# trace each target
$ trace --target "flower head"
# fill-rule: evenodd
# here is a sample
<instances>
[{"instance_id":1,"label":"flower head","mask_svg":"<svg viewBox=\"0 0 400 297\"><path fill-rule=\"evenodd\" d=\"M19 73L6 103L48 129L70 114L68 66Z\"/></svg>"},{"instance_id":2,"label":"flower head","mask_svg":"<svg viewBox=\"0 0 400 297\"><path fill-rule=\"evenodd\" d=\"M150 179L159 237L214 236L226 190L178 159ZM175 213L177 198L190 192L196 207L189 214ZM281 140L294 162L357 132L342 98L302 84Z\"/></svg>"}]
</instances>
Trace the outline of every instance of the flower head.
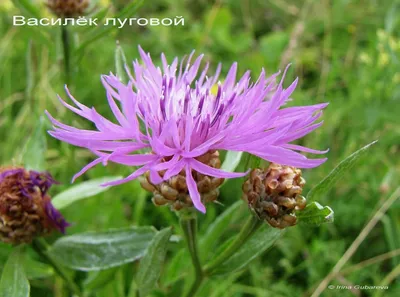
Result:
<instances>
[{"instance_id":1,"label":"flower head","mask_svg":"<svg viewBox=\"0 0 400 297\"><path fill-rule=\"evenodd\" d=\"M306 199L301 194L305 181L301 175L301 170L297 168L289 166L283 166L272 162L266 169L262 170L257 168L252 170L248 178L244 183L242 187L244 200L247 202L251 210L262 220L264 220L274 227L282 229L296 224L297 220L295 212L304 209L306 205Z\"/></svg>"},{"instance_id":2,"label":"flower head","mask_svg":"<svg viewBox=\"0 0 400 297\"><path fill-rule=\"evenodd\" d=\"M51 203L50 197L47 193L52 184L56 183L50 174L33 171L26 171L24 168L14 167L0 168L0 240L6 242L16 244L26 242L31 242L34 237L42 235L56 229L64 233L65 229L69 225Z\"/></svg>"},{"instance_id":3,"label":"flower head","mask_svg":"<svg viewBox=\"0 0 400 297\"><path fill-rule=\"evenodd\" d=\"M309 159L296 151L310 152L318 154L326 153L290 143L321 126L322 122L314 123L321 115L321 110L328 104L281 108L289 99L297 84L297 78L287 89L283 88L283 77L279 83L275 81L279 73L266 78L266 72L262 71L255 83L251 83L249 71L237 80L237 62L232 65L223 83L218 82L222 65L218 65L215 75L207 76L209 63L199 72L203 54L196 58L192 65L193 54L179 64L177 57L169 65L164 55L161 56L163 67L156 67L153 63L151 57L139 47L140 54L143 64L136 60L133 64L133 75L128 70L130 79L127 84L122 83L117 76L112 74L102 76L102 82L106 90L108 103L114 115L116 122L110 121L98 113L94 107L90 108L77 101L66 88L67 93L76 106L72 106L60 98L61 104L96 125L96 130L85 130L66 125L48 115L54 126L54 130L49 132L53 137L71 144L91 150L98 157L75 175L74 179L90 168L100 163L114 162L130 166L140 166L132 174L121 180L107 183L106 185L115 185L130 181L149 171L151 184L159 184L185 171L187 188L194 205L199 211L206 212L192 174L195 172L212 177L223 178L233 178L243 176L247 173L226 172L218 168L213 168L197 159L210 151L221 150L244 151L271 162L303 168L317 167L327 159ZM211 90L216 83L218 87L215 95Z\"/></svg>"},{"instance_id":4,"label":"flower head","mask_svg":"<svg viewBox=\"0 0 400 297\"><path fill-rule=\"evenodd\" d=\"M76 17L84 15L90 3L90 0L48 0L47 5L52 12L56 15L60 17Z\"/></svg>"}]
</instances>

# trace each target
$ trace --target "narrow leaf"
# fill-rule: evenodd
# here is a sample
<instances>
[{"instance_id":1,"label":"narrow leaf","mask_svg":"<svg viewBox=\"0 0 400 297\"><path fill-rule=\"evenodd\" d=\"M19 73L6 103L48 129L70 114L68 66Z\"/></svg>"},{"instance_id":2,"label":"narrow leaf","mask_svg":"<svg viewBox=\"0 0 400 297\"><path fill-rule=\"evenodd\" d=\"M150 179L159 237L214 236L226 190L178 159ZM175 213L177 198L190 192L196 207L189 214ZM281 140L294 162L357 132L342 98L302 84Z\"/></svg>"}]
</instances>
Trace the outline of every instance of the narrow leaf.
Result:
<instances>
[{"instance_id":1,"label":"narrow leaf","mask_svg":"<svg viewBox=\"0 0 400 297\"><path fill-rule=\"evenodd\" d=\"M41 262L35 260L30 257L26 256L24 258L23 265L26 276L29 280L36 279L41 279L53 276L54 274L54 269L50 266Z\"/></svg>"},{"instance_id":2,"label":"narrow leaf","mask_svg":"<svg viewBox=\"0 0 400 297\"><path fill-rule=\"evenodd\" d=\"M239 165L243 152L229 151L228 151L226 155L225 159L221 167L222 170L230 172L234 172L237 166Z\"/></svg>"},{"instance_id":3,"label":"narrow leaf","mask_svg":"<svg viewBox=\"0 0 400 297\"><path fill-rule=\"evenodd\" d=\"M334 213L332 209L328 206L324 207L317 202L313 202L309 204L308 204L304 210L298 212L296 215L299 223L302 223L318 225L324 223L332 223L334 220Z\"/></svg>"},{"instance_id":4,"label":"narrow leaf","mask_svg":"<svg viewBox=\"0 0 400 297\"><path fill-rule=\"evenodd\" d=\"M162 266L164 262L167 250L167 246L170 237L172 233L171 228L166 228L157 233L150 245L145 255L141 261L139 267L137 277L137 282L140 297L144 297L148 295L156 286L158 280L161 274Z\"/></svg>"},{"instance_id":5,"label":"narrow leaf","mask_svg":"<svg viewBox=\"0 0 400 297\"><path fill-rule=\"evenodd\" d=\"M122 265L139 259L143 257L156 232L152 227L129 227L131 228L113 229L101 232L90 232L64 237L55 242L48 252L53 258L64 265L74 269L85 271L98 270L106 269Z\"/></svg>"},{"instance_id":6,"label":"narrow leaf","mask_svg":"<svg viewBox=\"0 0 400 297\"><path fill-rule=\"evenodd\" d=\"M250 155L249 160L249 164L248 168L244 168L247 170L249 168L256 168L260 167L260 166L262 159L254 155Z\"/></svg>"},{"instance_id":7,"label":"narrow leaf","mask_svg":"<svg viewBox=\"0 0 400 297\"><path fill-rule=\"evenodd\" d=\"M314 201L319 198L326 194L339 179L343 177L346 172L350 170L353 166L360 158L362 156L367 152L368 148L378 141L374 141L355 152L341 162L320 182L313 188L309 192L307 196L307 201Z\"/></svg>"},{"instance_id":8,"label":"narrow leaf","mask_svg":"<svg viewBox=\"0 0 400 297\"><path fill-rule=\"evenodd\" d=\"M22 154L22 162L27 170L32 170L43 171L46 169L45 160L45 155L47 147L46 138L46 134L44 124L45 122L43 117L40 117L38 121L36 121L36 126L25 144Z\"/></svg>"},{"instance_id":9,"label":"narrow leaf","mask_svg":"<svg viewBox=\"0 0 400 297\"><path fill-rule=\"evenodd\" d=\"M260 166L262 159L256 156L249 153L244 153L243 160L244 158L244 170L252 169L260 167Z\"/></svg>"},{"instance_id":10,"label":"narrow leaf","mask_svg":"<svg viewBox=\"0 0 400 297\"><path fill-rule=\"evenodd\" d=\"M82 44L77 48L76 53L77 56L81 56L85 48L92 43L97 40L108 34L113 30L118 28L118 23L117 26L108 25L108 26L103 25L97 27L88 34ZM142 4L144 0L136 0L127 5L120 13L114 16L114 19L124 19L128 18L136 13L136 12Z\"/></svg>"},{"instance_id":11,"label":"narrow leaf","mask_svg":"<svg viewBox=\"0 0 400 297\"><path fill-rule=\"evenodd\" d=\"M126 58L123 50L118 41L117 44L115 52L115 59L116 73L119 79L125 84L128 82L128 78L127 74L125 70L125 65L127 65Z\"/></svg>"},{"instance_id":12,"label":"narrow leaf","mask_svg":"<svg viewBox=\"0 0 400 297\"><path fill-rule=\"evenodd\" d=\"M35 69L33 61L33 44L31 39L28 44L28 47L26 57L26 69L27 79L26 83L25 96L31 107L32 105L33 107L32 97L35 79Z\"/></svg>"},{"instance_id":13,"label":"narrow leaf","mask_svg":"<svg viewBox=\"0 0 400 297\"><path fill-rule=\"evenodd\" d=\"M231 225L237 220L239 215L243 214L243 212L240 212L240 207L244 205L242 200L236 202L228 208L220 215L216 219L208 228L200 243L200 251L204 254L208 253L212 253L213 249L212 248L221 236L226 232L230 225Z\"/></svg>"},{"instance_id":14,"label":"narrow leaf","mask_svg":"<svg viewBox=\"0 0 400 297\"><path fill-rule=\"evenodd\" d=\"M38 7L33 4L31 0L12 0L12 1L16 7L18 7L22 11L32 17L39 19L41 18L41 15L39 10Z\"/></svg>"},{"instance_id":15,"label":"narrow leaf","mask_svg":"<svg viewBox=\"0 0 400 297\"><path fill-rule=\"evenodd\" d=\"M219 274L232 273L235 271L242 269L254 259L260 255L272 246L284 231L277 229L268 226L265 224L228 260L215 270L213 274Z\"/></svg>"},{"instance_id":16,"label":"narrow leaf","mask_svg":"<svg viewBox=\"0 0 400 297\"><path fill-rule=\"evenodd\" d=\"M3 270L0 282L0 296L9 297L28 297L30 292L30 285L24 271L22 261L22 256L20 248L17 248L9 257L3 269Z\"/></svg>"},{"instance_id":17,"label":"narrow leaf","mask_svg":"<svg viewBox=\"0 0 400 297\"><path fill-rule=\"evenodd\" d=\"M52 202L55 208L60 209L64 208L77 201L94 196L105 191L109 189L108 187L101 186L102 184L119 179L122 177L116 176L111 177L104 177L87 181L71 187L68 189L60 193L53 198Z\"/></svg>"},{"instance_id":18,"label":"narrow leaf","mask_svg":"<svg viewBox=\"0 0 400 297\"><path fill-rule=\"evenodd\" d=\"M118 269L120 269L118 267L114 267L114 268L104 270L92 271L88 273L88 277L84 282L84 286L85 290L92 292L93 292L103 287L109 283L114 280L116 274Z\"/></svg>"}]
</instances>

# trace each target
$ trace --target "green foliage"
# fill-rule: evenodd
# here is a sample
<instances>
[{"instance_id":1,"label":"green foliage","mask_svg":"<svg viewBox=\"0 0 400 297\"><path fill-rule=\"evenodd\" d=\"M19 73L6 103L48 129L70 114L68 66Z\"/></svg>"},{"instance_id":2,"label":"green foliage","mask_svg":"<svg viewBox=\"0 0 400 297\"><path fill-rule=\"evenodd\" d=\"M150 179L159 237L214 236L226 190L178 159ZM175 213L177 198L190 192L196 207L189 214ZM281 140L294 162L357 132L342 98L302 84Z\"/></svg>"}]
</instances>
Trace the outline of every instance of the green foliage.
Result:
<instances>
[{"instance_id":1,"label":"green foliage","mask_svg":"<svg viewBox=\"0 0 400 297\"><path fill-rule=\"evenodd\" d=\"M221 166L221 169L225 171L232 172L234 172L236 168L239 164L240 163L243 152L229 151L228 151L225 157L224 161Z\"/></svg>"},{"instance_id":2,"label":"green foliage","mask_svg":"<svg viewBox=\"0 0 400 297\"><path fill-rule=\"evenodd\" d=\"M105 183L117 180L123 178L119 176L115 177L104 177L96 179L93 179L89 181L83 182L77 185L75 185L60 193L55 196L52 201L54 207L58 209L64 208L76 202L96 195L105 191L110 187L106 186L101 186Z\"/></svg>"},{"instance_id":3,"label":"green foliage","mask_svg":"<svg viewBox=\"0 0 400 297\"><path fill-rule=\"evenodd\" d=\"M64 265L74 269L85 271L106 269L117 266L137 260L143 257L155 234L155 229L148 227L132 227L120 229L112 229L102 232L90 232L63 237L55 242L48 251L49 255Z\"/></svg>"},{"instance_id":4,"label":"green foliage","mask_svg":"<svg viewBox=\"0 0 400 297\"><path fill-rule=\"evenodd\" d=\"M26 13L30 16L33 17L40 18L40 12L30 0L12 0L12 1L14 4L16 6Z\"/></svg>"},{"instance_id":5,"label":"green foliage","mask_svg":"<svg viewBox=\"0 0 400 297\"><path fill-rule=\"evenodd\" d=\"M84 289L89 292L94 292L102 288L109 283L113 281L117 272L119 268L120 267L115 267L109 269L93 271L89 272L89 274L87 278L84 282Z\"/></svg>"},{"instance_id":6,"label":"green foliage","mask_svg":"<svg viewBox=\"0 0 400 297\"><path fill-rule=\"evenodd\" d=\"M16 248L10 256L5 265L2 274L0 281L0 296L15 297L29 297L30 287L29 283L24 271L21 250L20 248Z\"/></svg>"},{"instance_id":7,"label":"green foliage","mask_svg":"<svg viewBox=\"0 0 400 297\"><path fill-rule=\"evenodd\" d=\"M26 276L29 280L38 279L43 279L48 278L54 275L54 269L50 266L41 262L35 260L28 256L24 256L26 257L23 257L23 268L25 272Z\"/></svg>"},{"instance_id":8,"label":"green foliage","mask_svg":"<svg viewBox=\"0 0 400 297\"><path fill-rule=\"evenodd\" d=\"M238 250L229 260L224 263L214 271L214 274L221 274L232 273L245 267L253 260L262 254L272 246L278 239L282 233L282 231L268 226L265 224Z\"/></svg>"},{"instance_id":9,"label":"green foliage","mask_svg":"<svg viewBox=\"0 0 400 297\"><path fill-rule=\"evenodd\" d=\"M115 63L116 73L119 78L122 82L126 84L128 81L128 77L125 68L126 65L128 65L124 52L122 48L119 44L117 41L117 43L115 53Z\"/></svg>"},{"instance_id":10,"label":"green foliage","mask_svg":"<svg viewBox=\"0 0 400 297\"><path fill-rule=\"evenodd\" d=\"M399 146L400 48L398 1L311 1L307 0L241 1L178 1L164 0L144 1L139 10L132 9L137 2L120 0L98 2L90 17L105 18L123 14L130 17L185 17L185 26L129 26L119 29L114 26L70 27L74 48L70 89L77 99L113 121L98 75L122 69L123 60L115 67L116 39L124 50L128 68L138 56L137 45L152 53L153 60L160 66L159 54L163 51L169 60L176 56L181 57L195 49L197 53L204 53L212 73L218 62L222 62L222 80L232 61L237 61L240 75L250 68L253 82L263 66L270 75L291 62L291 67L285 79L285 86L299 76L299 84L287 106L331 102L322 117L325 122L321 128L297 143L312 148L330 148L327 162L318 168L302 170L307 182L305 192L315 187L310 197L335 210L335 223L317 226L302 224L290 229L276 241L274 248L254 259L235 274L206 279L197 297L228 297L308 296L339 260L380 205L395 190L400 174ZM51 189L51 193L57 194L69 189L71 177L94 158L90 153L47 137L47 146L29 145L31 157L21 157L28 139L34 139L37 124L43 124L42 134L48 127L37 118L46 109L63 122L86 129L93 129L90 124L62 108L55 95L64 96L64 80L61 59L60 27L12 26L12 15L50 16L41 1L6 0L0 2L0 60L2 67L0 75L0 160L3 165L21 165L23 159L40 163L62 184ZM173 225L174 238L181 238L176 216L167 209L154 207L148 194L141 189L138 182L131 182L97 194L95 199L82 199L62 209L63 213L72 225L68 230L69 234L155 224L158 230ZM222 188L218 204L208 206L206 215L200 217L199 247L202 263L207 263L228 239L238 234L248 213L247 206L240 201L242 179L228 180ZM103 297L114 296L135 296L138 283L128 288L138 269L138 265L125 265L105 270L75 273L75 279L89 296ZM355 264L400 248L398 227L400 218L396 203L370 233L344 268L357 268ZM182 296L186 283L193 280L189 255L182 240L169 243L159 287L150 296ZM31 297L54 296L70 296L64 282L50 273L46 264L25 257L23 265L32 287ZM343 281L358 284L379 285L398 265L400 257L396 256L350 272L344 272L337 284ZM337 175L322 187L317 186L334 168L359 148L375 139L380 142L369 149L353 168ZM105 167L98 165L82 177L83 182L109 176L128 176L134 169L110 164ZM12 248L0 243L0 270L4 270ZM383 292L385 296L398 296L398 287L393 281L388 289ZM321 220L328 214L326 207L321 210L314 204L310 204ZM236 169L242 172L247 158L245 153ZM339 291L327 289L322 296L336 296ZM369 297L376 294L376 290L363 290L361 294ZM250 159L250 168L264 163ZM352 296L352 291L340 290L342 296ZM223 168L234 168L233 162L226 161ZM56 240L55 235L48 238L49 242Z\"/></svg>"},{"instance_id":11,"label":"green foliage","mask_svg":"<svg viewBox=\"0 0 400 297\"><path fill-rule=\"evenodd\" d=\"M110 25L108 26L100 25L86 34L81 44L77 47L75 55L78 57L81 57L85 48L92 44L96 41L115 30L118 27ZM135 0L130 3L122 10L113 17L119 19L123 19L127 18L132 17L142 4L144 0Z\"/></svg>"},{"instance_id":12,"label":"green foliage","mask_svg":"<svg viewBox=\"0 0 400 297\"><path fill-rule=\"evenodd\" d=\"M244 205L242 201L238 201L232 205L216 218L216 219L208 228L206 232L202 238L200 244L200 250L204 253L210 253L213 249L216 244L216 239L220 238L226 231L227 226L229 226L239 219L241 213L239 208Z\"/></svg>"},{"instance_id":13,"label":"green foliage","mask_svg":"<svg viewBox=\"0 0 400 297\"><path fill-rule=\"evenodd\" d=\"M304 210L298 212L297 216L298 220L299 223L303 223L310 224L319 225L322 223L332 223L334 220L334 213L332 209L328 206L324 207L317 202L313 202L309 204L308 204Z\"/></svg>"},{"instance_id":14,"label":"green foliage","mask_svg":"<svg viewBox=\"0 0 400 297\"><path fill-rule=\"evenodd\" d=\"M341 178L342 178L347 171L349 171L363 154L366 153L367 149L377 141L371 143L358 150L352 154L344 160L336 167L331 171L327 177L326 177L313 188L310 191L307 195L307 201L313 201L317 198L321 197L328 192L333 185ZM318 205L314 204L315 205L318 207Z\"/></svg>"},{"instance_id":15,"label":"green foliage","mask_svg":"<svg viewBox=\"0 0 400 297\"><path fill-rule=\"evenodd\" d=\"M172 232L171 228L166 228L158 232L154 237L148 248L146 253L140 263L137 275L137 281L139 293L140 297L144 297L148 295L156 286L156 284L161 274L162 266L164 262L167 249L167 245Z\"/></svg>"},{"instance_id":16,"label":"green foliage","mask_svg":"<svg viewBox=\"0 0 400 297\"><path fill-rule=\"evenodd\" d=\"M31 136L28 139L24 147L22 154L22 161L26 169L31 170L42 171L46 169L45 161L46 143L46 137L44 129L44 118L40 117L37 121Z\"/></svg>"}]
</instances>

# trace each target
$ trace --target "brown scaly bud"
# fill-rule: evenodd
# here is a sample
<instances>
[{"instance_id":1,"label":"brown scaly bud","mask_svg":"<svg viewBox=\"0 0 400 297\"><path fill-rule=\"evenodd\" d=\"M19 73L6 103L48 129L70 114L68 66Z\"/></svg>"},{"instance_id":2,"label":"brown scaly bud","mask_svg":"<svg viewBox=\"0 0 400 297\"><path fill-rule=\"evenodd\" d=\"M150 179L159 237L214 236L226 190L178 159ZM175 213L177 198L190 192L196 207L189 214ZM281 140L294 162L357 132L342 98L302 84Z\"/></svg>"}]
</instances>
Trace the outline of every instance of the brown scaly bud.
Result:
<instances>
[{"instance_id":1,"label":"brown scaly bud","mask_svg":"<svg viewBox=\"0 0 400 297\"><path fill-rule=\"evenodd\" d=\"M48 8L56 15L59 17L76 17L84 15L90 3L90 0L48 0L47 3Z\"/></svg>"},{"instance_id":2,"label":"brown scaly bud","mask_svg":"<svg viewBox=\"0 0 400 297\"><path fill-rule=\"evenodd\" d=\"M188 208L193 206L192 200L190 198L188 188L186 182L186 173L183 169L179 174L168 179L157 185L151 183L149 171L140 180L142 188L153 193L153 202L156 206L169 205L174 210L178 211L184 208ZM200 193L203 204L216 201L219 195L219 186L223 183L224 179L209 176L193 171L192 174ZM210 151L196 158L199 161L211 167L220 169L221 163L218 151ZM159 174L163 177L166 171L160 171ZM170 160L165 159L165 162Z\"/></svg>"},{"instance_id":3,"label":"brown scaly bud","mask_svg":"<svg viewBox=\"0 0 400 297\"><path fill-rule=\"evenodd\" d=\"M261 220L265 220L273 227L282 229L296 224L297 220L295 213L296 210L302 210L306 205L306 199L301 195L305 180L302 178L300 169L293 167L280 165L272 162L267 169L253 169L250 174L249 179L245 181L242 187L244 193L243 197L251 209Z\"/></svg>"},{"instance_id":4,"label":"brown scaly bud","mask_svg":"<svg viewBox=\"0 0 400 297\"><path fill-rule=\"evenodd\" d=\"M56 229L64 233L65 229L69 225L58 211L52 206L50 197L47 193L52 184L56 183L49 173L41 173L34 171L28 171L23 168L17 167L5 167L0 169L0 241L13 244L29 243L36 237L44 235Z\"/></svg>"}]
</instances>

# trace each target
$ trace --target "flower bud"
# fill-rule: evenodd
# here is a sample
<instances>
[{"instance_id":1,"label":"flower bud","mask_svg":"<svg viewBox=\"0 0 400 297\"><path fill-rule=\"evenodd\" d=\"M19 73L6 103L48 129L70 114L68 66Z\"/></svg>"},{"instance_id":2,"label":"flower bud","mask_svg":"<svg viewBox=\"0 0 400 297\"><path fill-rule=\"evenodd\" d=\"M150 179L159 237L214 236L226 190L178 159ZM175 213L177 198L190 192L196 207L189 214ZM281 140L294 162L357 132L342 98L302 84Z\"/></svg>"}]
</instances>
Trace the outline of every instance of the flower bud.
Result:
<instances>
[{"instance_id":1,"label":"flower bud","mask_svg":"<svg viewBox=\"0 0 400 297\"><path fill-rule=\"evenodd\" d=\"M156 206L169 205L174 210L178 211L184 208L188 208L193 206L193 202L190 198L188 188L186 182L186 173L183 169L179 174L168 179L157 185L151 183L149 171L141 179L141 184L142 188L153 193L153 202ZM193 171L192 174L195 181L203 203L215 202L219 195L219 186L223 183L224 179L222 178L212 177ZM210 151L196 158L199 161L214 168L220 168L221 164L218 151ZM163 177L166 171L161 171L158 173Z\"/></svg>"},{"instance_id":2,"label":"flower bud","mask_svg":"<svg viewBox=\"0 0 400 297\"><path fill-rule=\"evenodd\" d=\"M302 210L306 205L306 199L301 195L305 180L302 178L300 169L293 167L280 165L272 162L267 169L253 169L250 174L249 178L244 183L242 187L244 200L247 201L250 208L261 220L265 220L273 227L282 229L296 224L297 220L295 213L296 210Z\"/></svg>"},{"instance_id":3,"label":"flower bud","mask_svg":"<svg viewBox=\"0 0 400 297\"><path fill-rule=\"evenodd\" d=\"M64 233L65 229L69 225L51 203L50 197L47 193L52 184L56 183L49 173L41 173L34 171L28 171L20 167L8 167L4 168L0 168L0 241L14 244L29 243L36 237L47 234L54 230L58 230Z\"/></svg>"},{"instance_id":4,"label":"flower bud","mask_svg":"<svg viewBox=\"0 0 400 297\"><path fill-rule=\"evenodd\" d=\"M48 0L47 5L52 12L59 17L76 17L84 15L86 10L89 6L90 2L90 0Z\"/></svg>"}]
</instances>

